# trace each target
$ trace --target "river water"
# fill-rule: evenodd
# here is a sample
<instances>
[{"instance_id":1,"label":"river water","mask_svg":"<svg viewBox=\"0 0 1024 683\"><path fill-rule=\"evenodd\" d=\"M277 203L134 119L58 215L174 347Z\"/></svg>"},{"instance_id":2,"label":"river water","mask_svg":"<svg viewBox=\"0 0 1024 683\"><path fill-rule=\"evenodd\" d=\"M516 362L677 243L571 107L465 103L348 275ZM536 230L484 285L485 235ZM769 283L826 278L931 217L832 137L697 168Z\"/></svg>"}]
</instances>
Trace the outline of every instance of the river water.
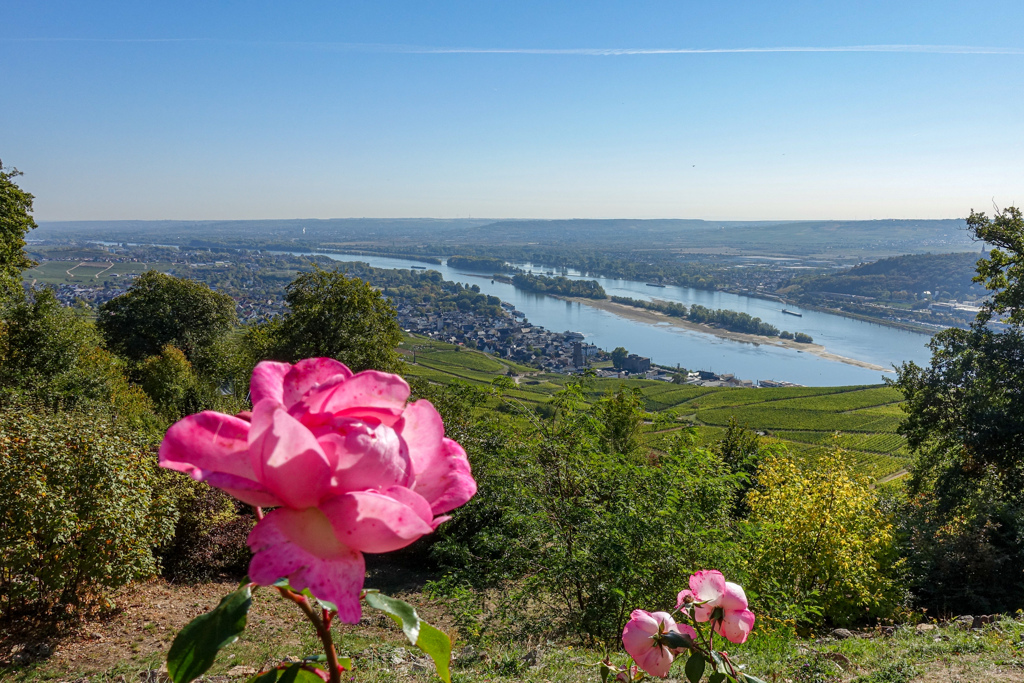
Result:
<instances>
[{"instance_id":1,"label":"river water","mask_svg":"<svg viewBox=\"0 0 1024 683\"><path fill-rule=\"evenodd\" d=\"M446 280L478 285L483 292L501 298L525 314L530 323L557 332L569 330L584 334L587 342L608 350L620 346L662 365L679 365L683 368L733 374L742 379L787 381L809 386L831 386L878 383L894 375L821 358L809 353L770 345L734 341L676 327L666 323L652 324L633 320L585 305L516 289L512 285L491 280L489 276L443 265L426 265L427 269L440 271ZM641 282L581 276L578 272L568 271L566 277L598 280L608 294L647 300L656 299L745 312L786 331L808 333L830 353L886 367L909 360L927 364L930 355L926 346L930 336L788 305L786 309L800 312L802 318L782 313L781 303L729 293L671 286L652 288ZM396 257L316 253L340 261L361 261L378 268L406 269L427 264ZM549 270L529 264L514 264L526 270L543 274ZM288 252L298 255L312 252Z\"/></svg>"}]
</instances>

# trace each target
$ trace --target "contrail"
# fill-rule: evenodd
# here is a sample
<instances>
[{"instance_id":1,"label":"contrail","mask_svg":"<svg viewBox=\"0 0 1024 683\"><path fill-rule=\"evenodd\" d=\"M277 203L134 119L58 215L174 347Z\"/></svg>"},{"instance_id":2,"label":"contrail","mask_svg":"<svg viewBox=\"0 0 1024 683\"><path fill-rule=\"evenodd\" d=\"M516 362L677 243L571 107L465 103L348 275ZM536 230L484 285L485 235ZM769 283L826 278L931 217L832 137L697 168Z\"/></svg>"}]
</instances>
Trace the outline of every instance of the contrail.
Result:
<instances>
[{"instance_id":1,"label":"contrail","mask_svg":"<svg viewBox=\"0 0 1024 683\"><path fill-rule=\"evenodd\" d=\"M1024 48L950 45L889 44L832 46L723 47L719 48L551 48L447 47L318 41L259 41L195 38L0 38L0 42L43 43L172 43L201 43L246 46L308 48L349 52L407 54L505 54L571 56L691 55L712 54L809 53L908 53L970 55L1024 55Z\"/></svg>"}]
</instances>

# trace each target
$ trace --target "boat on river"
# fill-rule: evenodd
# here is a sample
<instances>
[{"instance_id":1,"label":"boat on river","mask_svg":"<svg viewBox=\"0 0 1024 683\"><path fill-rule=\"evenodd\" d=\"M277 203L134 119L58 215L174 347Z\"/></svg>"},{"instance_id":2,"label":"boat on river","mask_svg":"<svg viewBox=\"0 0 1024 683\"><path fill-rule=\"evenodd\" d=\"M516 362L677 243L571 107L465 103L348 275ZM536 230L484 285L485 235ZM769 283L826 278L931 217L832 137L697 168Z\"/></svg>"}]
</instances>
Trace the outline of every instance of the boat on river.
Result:
<instances>
[{"instance_id":1,"label":"boat on river","mask_svg":"<svg viewBox=\"0 0 1024 683\"><path fill-rule=\"evenodd\" d=\"M651 287L665 288L666 286L667 285L656 283L646 283L646 286Z\"/></svg>"},{"instance_id":2,"label":"boat on river","mask_svg":"<svg viewBox=\"0 0 1024 683\"><path fill-rule=\"evenodd\" d=\"M792 311L786 309L782 309L782 313L798 317L802 317L802 313L800 313Z\"/></svg>"}]
</instances>

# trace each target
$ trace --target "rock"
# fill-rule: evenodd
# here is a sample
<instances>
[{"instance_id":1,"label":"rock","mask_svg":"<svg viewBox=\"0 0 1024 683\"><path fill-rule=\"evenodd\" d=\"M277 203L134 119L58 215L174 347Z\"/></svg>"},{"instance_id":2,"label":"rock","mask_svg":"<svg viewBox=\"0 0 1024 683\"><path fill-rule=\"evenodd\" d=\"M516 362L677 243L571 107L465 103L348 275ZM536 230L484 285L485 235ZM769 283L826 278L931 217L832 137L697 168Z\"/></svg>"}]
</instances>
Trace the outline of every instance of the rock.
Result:
<instances>
[{"instance_id":1,"label":"rock","mask_svg":"<svg viewBox=\"0 0 1024 683\"><path fill-rule=\"evenodd\" d=\"M228 670L225 674L230 678L239 678L243 677L247 678L257 674L257 669L249 666L237 665Z\"/></svg>"},{"instance_id":2,"label":"rock","mask_svg":"<svg viewBox=\"0 0 1024 683\"><path fill-rule=\"evenodd\" d=\"M891 636L895 634L896 629L892 626L884 626L880 628L881 635L886 636Z\"/></svg>"},{"instance_id":3,"label":"rock","mask_svg":"<svg viewBox=\"0 0 1024 683\"><path fill-rule=\"evenodd\" d=\"M934 624L923 623L917 625L915 629L917 633L923 633L937 629Z\"/></svg>"},{"instance_id":4,"label":"rock","mask_svg":"<svg viewBox=\"0 0 1024 683\"><path fill-rule=\"evenodd\" d=\"M166 663L162 663L159 669L152 669L143 671L139 673L139 679L140 683L170 683L171 681L167 669Z\"/></svg>"},{"instance_id":5,"label":"rock","mask_svg":"<svg viewBox=\"0 0 1024 683\"><path fill-rule=\"evenodd\" d=\"M534 648L522 656L522 660L527 667L535 667L539 664L542 654L538 648Z\"/></svg>"},{"instance_id":6,"label":"rock","mask_svg":"<svg viewBox=\"0 0 1024 683\"><path fill-rule=\"evenodd\" d=\"M839 640L843 640L854 637L854 634L850 631L846 629L842 628L838 628L831 631L831 636Z\"/></svg>"},{"instance_id":7,"label":"rock","mask_svg":"<svg viewBox=\"0 0 1024 683\"><path fill-rule=\"evenodd\" d=\"M951 623L958 628L965 629L969 629L973 627L975 622L975 617L970 615L962 615L956 619Z\"/></svg>"}]
</instances>

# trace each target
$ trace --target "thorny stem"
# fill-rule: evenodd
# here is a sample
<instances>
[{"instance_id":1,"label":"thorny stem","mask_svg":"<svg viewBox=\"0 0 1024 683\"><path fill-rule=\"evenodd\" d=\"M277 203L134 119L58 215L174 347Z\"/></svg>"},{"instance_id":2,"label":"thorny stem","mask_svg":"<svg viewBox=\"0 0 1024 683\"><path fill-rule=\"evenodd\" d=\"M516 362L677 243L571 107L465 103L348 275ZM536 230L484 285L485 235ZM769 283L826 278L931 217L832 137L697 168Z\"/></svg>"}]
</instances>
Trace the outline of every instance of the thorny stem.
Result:
<instances>
[{"instance_id":1,"label":"thorny stem","mask_svg":"<svg viewBox=\"0 0 1024 683\"><path fill-rule=\"evenodd\" d=\"M282 587L278 587L278 591L286 598L297 604L314 626L315 630L323 645L327 661L329 679L329 683L341 683L341 676L338 658L330 631L331 616L328 610L322 610L322 615L318 613L304 596Z\"/></svg>"}]
</instances>

